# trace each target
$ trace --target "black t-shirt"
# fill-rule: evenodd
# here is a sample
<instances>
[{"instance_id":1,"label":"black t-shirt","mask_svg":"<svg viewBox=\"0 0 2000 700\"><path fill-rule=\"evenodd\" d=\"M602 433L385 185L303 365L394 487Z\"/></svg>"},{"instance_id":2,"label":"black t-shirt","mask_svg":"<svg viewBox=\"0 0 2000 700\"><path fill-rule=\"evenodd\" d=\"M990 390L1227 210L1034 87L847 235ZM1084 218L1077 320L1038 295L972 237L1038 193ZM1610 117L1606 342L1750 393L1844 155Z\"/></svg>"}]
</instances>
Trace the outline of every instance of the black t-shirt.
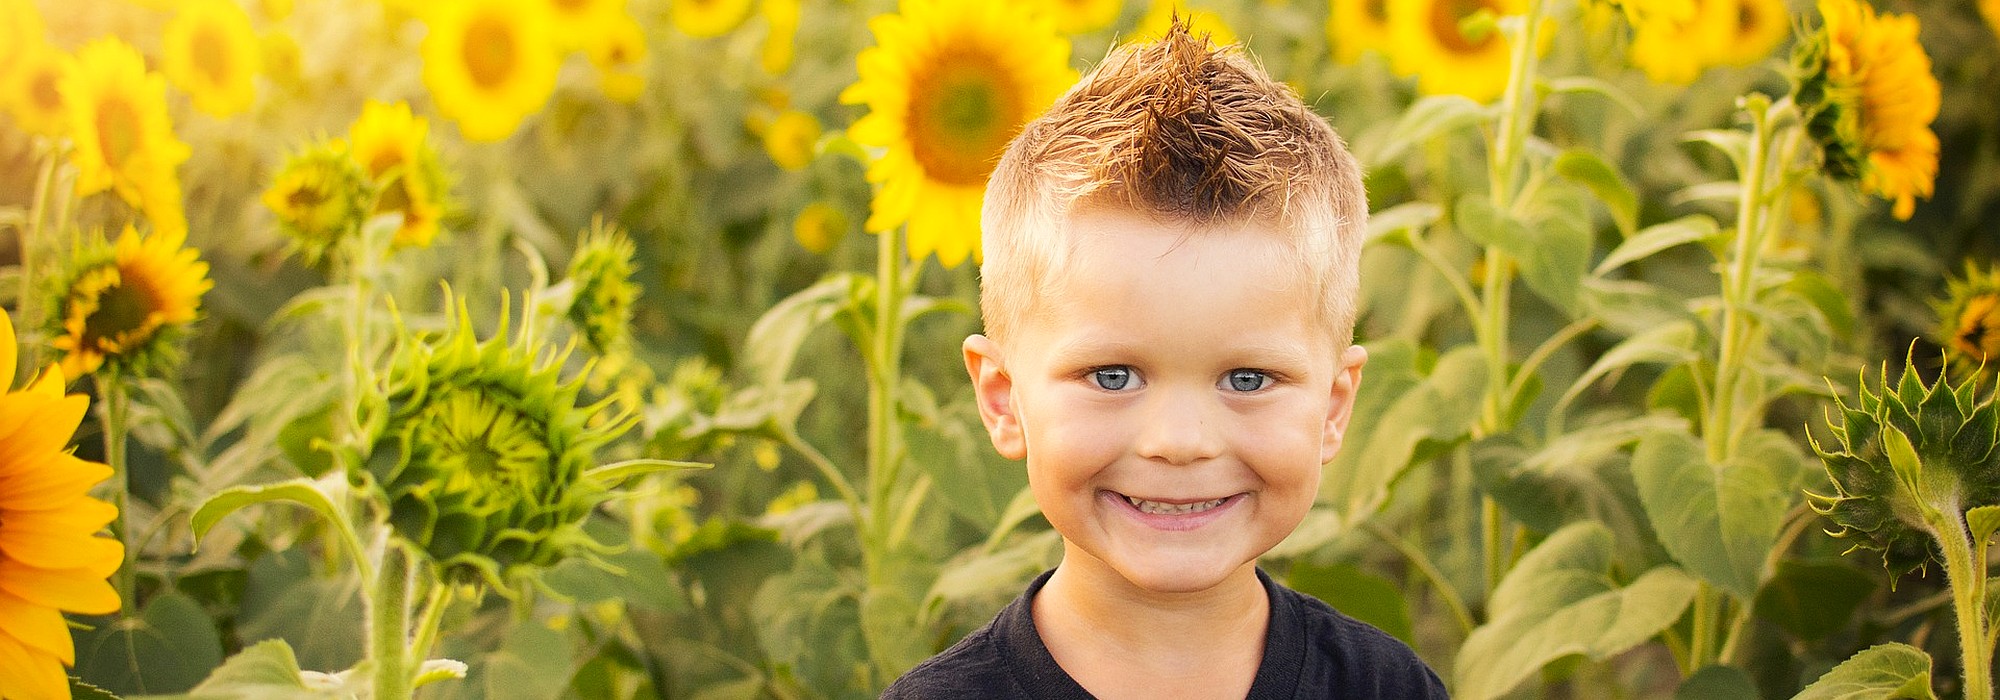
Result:
<instances>
[{"instance_id":1,"label":"black t-shirt","mask_svg":"<svg viewBox=\"0 0 2000 700\"><path fill-rule=\"evenodd\" d=\"M1270 615L1263 656L1248 696L1250 700L1325 698L1441 699L1449 697L1440 679L1407 645L1378 629L1336 611L1321 601L1276 584L1260 568L1257 573L1270 599ZM1055 700L1085 700L1093 697L1059 667L1041 640L1031 613L1032 600L1054 571L1043 573L990 623L905 674L884 692L884 700L916 699L931 700L966 698Z\"/></svg>"}]
</instances>

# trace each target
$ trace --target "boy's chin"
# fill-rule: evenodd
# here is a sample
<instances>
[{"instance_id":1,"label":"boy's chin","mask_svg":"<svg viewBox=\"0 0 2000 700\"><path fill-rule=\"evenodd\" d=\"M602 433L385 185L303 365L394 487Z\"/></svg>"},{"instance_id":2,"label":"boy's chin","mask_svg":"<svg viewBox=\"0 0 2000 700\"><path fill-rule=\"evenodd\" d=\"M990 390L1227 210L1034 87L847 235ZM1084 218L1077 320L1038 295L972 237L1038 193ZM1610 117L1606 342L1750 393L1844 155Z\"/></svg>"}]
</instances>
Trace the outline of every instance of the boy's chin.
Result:
<instances>
[{"instance_id":1,"label":"boy's chin","mask_svg":"<svg viewBox=\"0 0 2000 700\"><path fill-rule=\"evenodd\" d=\"M1111 567L1120 578L1139 591L1157 595L1177 595L1199 593L1212 590L1237 576L1252 575L1254 561L1239 561L1235 558L1167 556L1163 557L1138 557L1133 560L1115 562Z\"/></svg>"}]
</instances>

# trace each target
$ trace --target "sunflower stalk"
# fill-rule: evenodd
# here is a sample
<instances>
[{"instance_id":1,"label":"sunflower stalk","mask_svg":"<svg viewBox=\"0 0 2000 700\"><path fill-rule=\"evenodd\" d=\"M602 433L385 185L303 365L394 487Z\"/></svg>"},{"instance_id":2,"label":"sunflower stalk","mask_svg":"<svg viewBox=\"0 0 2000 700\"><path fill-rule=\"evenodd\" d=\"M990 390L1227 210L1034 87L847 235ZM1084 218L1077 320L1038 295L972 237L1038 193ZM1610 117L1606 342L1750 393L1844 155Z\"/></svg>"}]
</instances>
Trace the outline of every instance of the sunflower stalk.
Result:
<instances>
[{"instance_id":1,"label":"sunflower stalk","mask_svg":"<svg viewBox=\"0 0 2000 700\"><path fill-rule=\"evenodd\" d=\"M902 287L904 259L900 228L893 228L878 235L878 256L875 286L875 321L868 355L870 431L867 453L867 464L869 496L866 547L868 580L871 585L886 584L886 573L883 567L892 547L895 498L894 492L901 465L901 434L898 416L897 390L900 385L900 360L902 336L901 310L907 291Z\"/></svg>"},{"instance_id":2,"label":"sunflower stalk","mask_svg":"<svg viewBox=\"0 0 2000 700\"><path fill-rule=\"evenodd\" d=\"M111 524L114 539L123 545L123 562L113 576L113 584L123 604L120 610L129 615L138 608L136 598L136 553L129 526L129 479L127 453L127 438L129 414L129 402L122 375L113 369L99 374L101 398L104 404L100 417L103 425L106 463L112 470L110 484L111 502L118 512Z\"/></svg>"},{"instance_id":3,"label":"sunflower stalk","mask_svg":"<svg viewBox=\"0 0 2000 700\"><path fill-rule=\"evenodd\" d=\"M42 248L36 244L48 238L44 225L61 151L58 147L49 146L37 179L28 219L19 240L20 290L17 302L17 311L20 317L26 319L41 319L36 271ZM41 343L29 342L24 345L23 354L16 367L30 376L40 367ZM7 377L10 388L18 377Z\"/></svg>"},{"instance_id":4,"label":"sunflower stalk","mask_svg":"<svg viewBox=\"0 0 2000 700\"><path fill-rule=\"evenodd\" d=\"M385 547L373 586L374 594L370 603L370 633L369 660L373 662L374 700L404 700L413 696L411 650L407 633L413 580L412 557L407 545L392 536Z\"/></svg>"},{"instance_id":5,"label":"sunflower stalk","mask_svg":"<svg viewBox=\"0 0 2000 700\"><path fill-rule=\"evenodd\" d=\"M1544 1L1531 0L1513 39L1508 80L1497 127L1490 141L1488 159L1490 196L1495 212L1511 213L1520 189L1517 180L1525 164L1522 157L1527 136L1533 125L1540 104L1533 87L1538 61L1534 50ZM1473 429L1475 439L1505 431L1510 394L1508 354L1510 295L1513 279L1511 258L1496 245L1485 250L1483 287L1479 300L1481 313L1475 316L1475 335L1487 361L1487 382L1483 393L1481 417ZM1489 592L1496 589L1508 566L1504 540L1505 518L1491 495L1481 497L1481 522L1485 580Z\"/></svg>"}]
</instances>

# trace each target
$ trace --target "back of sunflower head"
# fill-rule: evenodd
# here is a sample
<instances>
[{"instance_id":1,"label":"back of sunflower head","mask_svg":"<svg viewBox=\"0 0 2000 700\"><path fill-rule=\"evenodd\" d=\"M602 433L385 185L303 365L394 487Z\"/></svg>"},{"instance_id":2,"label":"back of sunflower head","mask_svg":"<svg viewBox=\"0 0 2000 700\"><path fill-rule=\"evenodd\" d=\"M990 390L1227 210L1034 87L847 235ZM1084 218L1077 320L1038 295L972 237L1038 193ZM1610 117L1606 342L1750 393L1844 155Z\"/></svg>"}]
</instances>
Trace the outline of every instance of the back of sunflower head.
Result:
<instances>
[{"instance_id":1,"label":"back of sunflower head","mask_svg":"<svg viewBox=\"0 0 2000 700\"><path fill-rule=\"evenodd\" d=\"M1350 338L1355 311L1359 250L1368 210L1359 166L1331 125L1236 45L1215 47L1206 36L1193 35L1186 20L1178 17L1159 39L1121 45L1013 140L990 177L982 218L982 310L988 335L1003 343L1034 301L1063 277L1070 215L1094 207L1124 208L1171 222L1203 226L1251 222L1271 225L1288 235L1296 260L1320 292L1322 318L1344 344Z\"/></svg>"}]
</instances>

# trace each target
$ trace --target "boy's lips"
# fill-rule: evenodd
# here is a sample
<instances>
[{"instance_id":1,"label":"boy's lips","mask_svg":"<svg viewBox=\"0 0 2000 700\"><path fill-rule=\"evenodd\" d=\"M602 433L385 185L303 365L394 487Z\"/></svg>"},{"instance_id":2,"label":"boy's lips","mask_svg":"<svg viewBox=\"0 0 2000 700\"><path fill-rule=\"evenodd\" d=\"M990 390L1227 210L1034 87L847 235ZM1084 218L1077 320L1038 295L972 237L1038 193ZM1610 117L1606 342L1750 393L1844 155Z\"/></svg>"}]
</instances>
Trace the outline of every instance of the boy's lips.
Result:
<instances>
[{"instance_id":1,"label":"boy's lips","mask_svg":"<svg viewBox=\"0 0 2000 700\"><path fill-rule=\"evenodd\" d=\"M1196 529L1222 516L1248 494L1240 493L1214 498L1145 498L1107 490L1099 493L1114 506L1149 526L1160 530L1183 531Z\"/></svg>"}]
</instances>

